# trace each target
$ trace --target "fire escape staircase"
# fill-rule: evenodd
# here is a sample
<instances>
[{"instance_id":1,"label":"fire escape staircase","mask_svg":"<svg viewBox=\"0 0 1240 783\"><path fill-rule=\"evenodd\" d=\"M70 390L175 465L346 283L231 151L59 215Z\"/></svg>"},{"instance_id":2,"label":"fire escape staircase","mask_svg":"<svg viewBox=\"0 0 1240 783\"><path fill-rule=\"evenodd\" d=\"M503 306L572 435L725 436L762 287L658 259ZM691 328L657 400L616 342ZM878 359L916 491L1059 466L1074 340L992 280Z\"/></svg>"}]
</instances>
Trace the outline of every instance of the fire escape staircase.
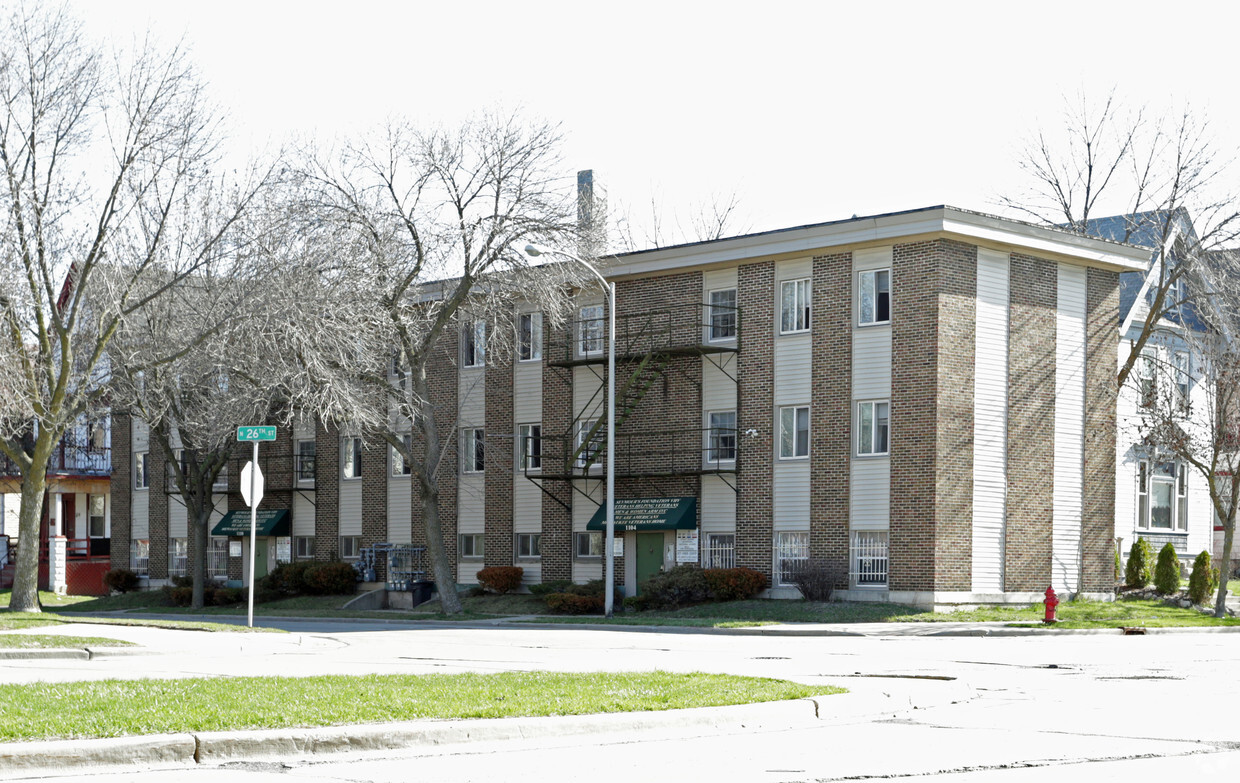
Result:
<instances>
[{"instance_id":1,"label":"fire escape staircase","mask_svg":"<svg viewBox=\"0 0 1240 783\"><path fill-rule=\"evenodd\" d=\"M635 411L656 380L663 376L671 360L670 355L649 353L644 356L616 394L616 420L615 427L617 431ZM603 449L596 447L607 427L607 415L598 417L588 431L582 434L574 450L568 458L565 468L567 473L575 467L584 474L595 464L603 453Z\"/></svg>"}]
</instances>

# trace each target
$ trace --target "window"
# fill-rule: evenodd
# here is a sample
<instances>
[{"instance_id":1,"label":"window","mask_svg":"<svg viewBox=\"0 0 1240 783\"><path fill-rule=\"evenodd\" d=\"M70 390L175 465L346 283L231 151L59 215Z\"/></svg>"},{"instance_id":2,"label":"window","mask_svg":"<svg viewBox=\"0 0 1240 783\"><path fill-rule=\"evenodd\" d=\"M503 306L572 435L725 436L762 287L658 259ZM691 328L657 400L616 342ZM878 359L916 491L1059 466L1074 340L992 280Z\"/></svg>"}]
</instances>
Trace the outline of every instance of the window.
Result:
<instances>
[{"instance_id":1,"label":"window","mask_svg":"<svg viewBox=\"0 0 1240 783\"><path fill-rule=\"evenodd\" d=\"M484 471L485 430L481 428L467 428L462 432L463 470L467 473L478 473Z\"/></svg>"},{"instance_id":2,"label":"window","mask_svg":"<svg viewBox=\"0 0 1240 783\"><path fill-rule=\"evenodd\" d=\"M170 538L168 546L168 576L173 577L183 577L188 575L188 538Z\"/></svg>"},{"instance_id":3,"label":"window","mask_svg":"<svg viewBox=\"0 0 1240 783\"><path fill-rule=\"evenodd\" d=\"M1149 352L1143 352L1139 358L1138 367L1138 377L1140 397L1139 404L1143 407L1152 407L1156 401L1155 356Z\"/></svg>"},{"instance_id":4,"label":"window","mask_svg":"<svg viewBox=\"0 0 1240 783\"><path fill-rule=\"evenodd\" d=\"M148 452L134 452L134 488L137 490L145 490L149 488L148 456Z\"/></svg>"},{"instance_id":5,"label":"window","mask_svg":"<svg viewBox=\"0 0 1240 783\"><path fill-rule=\"evenodd\" d=\"M342 471L342 478L347 479L354 479L362 477L362 439L358 437L348 437L343 440Z\"/></svg>"},{"instance_id":6,"label":"window","mask_svg":"<svg viewBox=\"0 0 1240 783\"><path fill-rule=\"evenodd\" d=\"M809 330L810 326L811 300L811 290L810 279L804 279L784 281L781 285L780 330L781 334L795 333Z\"/></svg>"},{"instance_id":7,"label":"window","mask_svg":"<svg viewBox=\"0 0 1240 783\"><path fill-rule=\"evenodd\" d=\"M93 450L101 450L107 448L107 425L105 421L91 423L88 437L89 448Z\"/></svg>"},{"instance_id":8,"label":"window","mask_svg":"<svg viewBox=\"0 0 1240 783\"><path fill-rule=\"evenodd\" d=\"M574 532L574 554L577 559L593 559L602 558L604 551L604 533L600 531Z\"/></svg>"},{"instance_id":9,"label":"window","mask_svg":"<svg viewBox=\"0 0 1240 783\"><path fill-rule=\"evenodd\" d=\"M600 426L588 443L583 446L586 438L599 420L595 418L578 420L575 439L576 467L582 469L599 467L598 458L603 447L605 436L605 427Z\"/></svg>"},{"instance_id":10,"label":"window","mask_svg":"<svg viewBox=\"0 0 1240 783\"><path fill-rule=\"evenodd\" d=\"M708 413L708 425L706 461L708 465L717 465L724 462L730 463L736 461L737 440L735 411L722 411Z\"/></svg>"},{"instance_id":11,"label":"window","mask_svg":"<svg viewBox=\"0 0 1240 783\"><path fill-rule=\"evenodd\" d=\"M462 333L462 363L464 367L480 367L485 365L485 321L475 321L465 326Z\"/></svg>"},{"instance_id":12,"label":"window","mask_svg":"<svg viewBox=\"0 0 1240 783\"><path fill-rule=\"evenodd\" d=\"M542 446L541 439L541 424L521 424L519 428L519 434L518 447L520 456L519 465L526 470L540 470Z\"/></svg>"},{"instance_id":13,"label":"window","mask_svg":"<svg viewBox=\"0 0 1240 783\"><path fill-rule=\"evenodd\" d=\"M228 561L228 538L224 536L214 536L209 539L207 570L207 575L209 579L222 580L227 579Z\"/></svg>"},{"instance_id":14,"label":"window","mask_svg":"<svg viewBox=\"0 0 1240 783\"><path fill-rule=\"evenodd\" d=\"M483 559L485 550L484 534L461 534L459 537L459 555L461 559Z\"/></svg>"},{"instance_id":15,"label":"window","mask_svg":"<svg viewBox=\"0 0 1240 783\"><path fill-rule=\"evenodd\" d=\"M1189 354L1181 350L1174 353L1175 374L1176 372L1174 389L1176 409L1183 413L1188 413L1190 405L1191 377L1190 373Z\"/></svg>"},{"instance_id":16,"label":"window","mask_svg":"<svg viewBox=\"0 0 1240 783\"><path fill-rule=\"evenodd\" d=\"M542 358L542 312L537 312L520 314L518 321L518 361L534 361Z\"/></svg>"},{"instance_id":17,"label":"window","mask_svg":"<svg viewBox=\"0 0 1240 783\"><path fill-rule=\"evenodd\" d=\"M224 464L219 470L213 482L212 487L213 491L222 492L227 492L228 481L227 464Z\"/></svg>"},{"instance_id":18,"label":"window","mask_svg":"<svg viewBox=\"0 0 1240 783\"><path fill-rule=\"evenodd\" d=\"M393 447L391 453L392 475L396 476L411 475L411 466L404 458L400 451ZM412 443L412 435L407 433L402 436L403 445L406 451L411 451Z\"/></svg>"},{"instance_id":19,"label":"window","mask_svg":"<svg viewBox=\"0 0 1240 783\"><path fill-rule=\"evenodd\" d=\"M339 536L339 555L342 560L355 560L359 557L361 545L361 536Z\"/></svg>"},{"instance_id":20,"label":"window","mask_svg":"<svg viewBox=\"0 0 1240 783\"><path fill-rule=\"evenodd\" d=\"M809 406L804 406L780 407L779 416L780 439L779 444L779 455L781 459L806 458L809 453Z\"/></svg>"},{"instance_id":21,"label":"window","mask_svg":"<svg viewBox=\"0 0 1240 783\"><path fill-rule=\"evenodd\" d=\"M809 532L777 532L776 537L776 569L777 585L790 585L794 576L809 560Z\"/></svg>"},{"instance_id":22,"label":"window","mask_svg":"<svg viewBox=\"0 0 1240 783\"><path fill-rule=\"evenodd\" d=\"M1187 491L1187 465L1172 461L1156 462L1142 460L1138 466L1138 528L1151 530L1186 531L1188 518Z\"/></svg>"},{"instance_id":23,"label":"window","mask_svg":"<svg viewBox=\"0 0 1240 783\"><path fill-rule=\"evenodd\" d=\"M131 543L131 556L132 570L139 576L149 576L149 540L144 539L140 540L133 540Z\"/></svg>"},{"instance_id":24,"label":"window","mask_svg":"<svg viewBox=\"0 0 1240 783\"><path fill-rule=\"evenodd\" d=\"M851 570L851 585L858 587L867 587L886 586L888 573L888 531L854 531L852 535L850 564Z\"/></svg>"},{"instance_id":25,"label":"window","mask_svg":"<svg viewBox=\"0 0 1240 783\"><path fill-rule=\"evenodd\" d=\"M857 403L857 452L858 456L883 455L889 453L889 403L885 401L867 401Z\"/></svg>"},{"instance_id":26,"label":"window","mask_svg":"<svg viewBox=\"0 0 1240 783\"><path fill-rule=\"evenodd\" d=\"M316 460L316 441L312 439L302 439L297 442L296 466L297 480L304 482L311 482L315 480Z\"/></svg>"},{"instance_id":27,"label":"window","mask_svg":"<svg viewBox=\"0 0 1240 783\"><path fill-rule=\"evenodd\" d=\"M108 535L106 527L106 497L102 495L90 495L88 499L88 510L89 516L88 529L90 538L106 538Z\"/></svg>"},{"instance_id":28,"label":"window","mask_svg":"<svg viewBox=\"0 0 1240 783\"><path fill-rule=\"evenodd\" d=\"M604 347L605 328L604 309L603 305L593 305L580 308L579 312L578 331L578 354L584 356L602 354Z\"/></svg>"},{"instance_id":29,"label":"window","mask_svg":"<svg viewBox=\"0 0 1240 783\"><path fill-rule=\"evenodd\" d=\"M706 539L706 545L703 551L703 568L736 568L735 534L707 534Z\"/></svg>"},{"instance_id":30,"label":"window","mask_svg":"<svg viewBox=\"0 0 1240 783\"><path fill-rule=\"evenodd\" d=\"M315 541L314 537L308 536L294 537L295 558L299 560L309 559L313 559L315 554Z\"/></svg>"},{"instance_id":31,"label":"window","mask_svg":"<svg viewBox=\"0 0 1240 783\"><path fill-rule=\"evenodd\" d=\"M709 298L709 340L713 342L731 340L735 339L737 335L737 292L735 288L710 291Z\"/></svg>"},{"instance_id":32,"label":"window","mask_svg":"<svg viewBox=\"0 0 1240 783\"><path fill-rule=\"evenodd\" d=\"M515 536L516 542L516 557L532 559L540 558L540 548L541 534L521 533Z\"/></svg>"},{"instance_id":33,"label":"window","mask_svg":"<svg viewBox=\"0 0 1240 783\"><path fill-rule=\"evenodd\" d=\"M890 322L890 270L860 271L858 283L858 325L882 324Z\"/></svg>"}]
</instances>

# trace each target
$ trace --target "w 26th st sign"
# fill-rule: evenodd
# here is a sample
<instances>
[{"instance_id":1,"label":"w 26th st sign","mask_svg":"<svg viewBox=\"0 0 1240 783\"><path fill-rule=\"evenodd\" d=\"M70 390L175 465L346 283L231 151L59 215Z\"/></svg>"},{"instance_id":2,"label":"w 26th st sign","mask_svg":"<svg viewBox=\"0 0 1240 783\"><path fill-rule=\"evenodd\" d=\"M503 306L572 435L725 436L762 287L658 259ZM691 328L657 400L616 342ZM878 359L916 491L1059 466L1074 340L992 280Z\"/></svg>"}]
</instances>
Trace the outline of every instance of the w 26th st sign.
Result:
<instances>
[{"instance_id":1,"label":"w 26th st sign","mask_svg":"<svg viewBox=\"0 0 1240 783\"><path fill-rule=\"evenodd\" d=\"M237 428L237 442L246 442L273 441L276 439L276 432L277 428L274 426L242 426Z\"/></svg>"}]
</instances>

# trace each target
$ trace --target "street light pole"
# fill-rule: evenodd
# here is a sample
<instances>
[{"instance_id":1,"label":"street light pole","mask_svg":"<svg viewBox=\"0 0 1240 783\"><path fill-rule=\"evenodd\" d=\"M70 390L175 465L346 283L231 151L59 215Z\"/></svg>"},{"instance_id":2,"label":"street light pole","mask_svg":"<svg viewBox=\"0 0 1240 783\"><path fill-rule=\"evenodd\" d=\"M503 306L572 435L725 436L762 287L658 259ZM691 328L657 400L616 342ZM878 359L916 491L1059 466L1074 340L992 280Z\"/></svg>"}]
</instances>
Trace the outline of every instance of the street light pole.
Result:
<instances>
[{"instance_id":1,"label":"street light pole","mask_svg":"<svg viewBox=\"0 0 1240 783\"><path fill-rule=\"evenodd\" d=\"M616 400L615 381L615 362L616 302L615 285L607 280L596 267L578 256L566 251L541 247L531 243L525 246L524 251L527 256L536 257L546 254L557 255L579 263L595 275L602 285L608 298L608 360L606 490L605 510L606 515L604 556L605 568L604 580L605 598L605 615L612 618L614 609L614 597L615 565L614 558L615 512L615 405Z\"/></svg>"}]
</instances>

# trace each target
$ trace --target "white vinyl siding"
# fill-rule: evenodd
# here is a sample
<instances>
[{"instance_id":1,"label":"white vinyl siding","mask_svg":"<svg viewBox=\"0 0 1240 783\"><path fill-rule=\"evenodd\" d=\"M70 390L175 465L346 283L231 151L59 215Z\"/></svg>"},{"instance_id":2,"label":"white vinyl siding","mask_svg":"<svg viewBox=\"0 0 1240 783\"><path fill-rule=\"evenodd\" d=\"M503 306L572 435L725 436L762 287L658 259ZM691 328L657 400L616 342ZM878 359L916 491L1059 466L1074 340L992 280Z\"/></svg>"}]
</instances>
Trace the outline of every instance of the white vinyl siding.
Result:
<instances>
[{"instance_id":1,"label":"white vinyl siding","mask_svg":"<svg viewBox=\"0 0 1240 783\"><path fill-rule=\"evenodd\" d=\"M168 534L171 539L188 539L187 509L183 499L178 495L173 494L168 496Z\"/></svg>"},{"instance_id":2,"label":"white vinyl siding","mask_svg":"<svg viewBox=\"0 0 1240 783\"><path fill-rule=\"evenodd\" d=\"M292 497L292 536L297 537L313 537L315 533L315 508L313 497L301 492L293 492Z\"/></svg>"},{"instance_id":3,"label":"white vinyl siding","mask_svg":"<svg viewBox=\"0 0 1240 783\"><path fill-rule=\"evenodd\" d=\"M853 399L883 399L891 397L891 369L892 355L890 326L879 326L863 329L854 329L853 334Z\"/></svg>"},{"instance_id":4,"label":"white vinyl siding","mask_svg":"<svg viewBox=\"0 0 1240 783\"><path fill-rule=\"evenodd\" d=\"M975 356L972 534L972 589L976 592L998 592L1003 590L1006 512L1006 477L1009 301L1009 255L980 247L978 253Z\"/></svg>"},{"instance_id":5,"label":"white vinyl siding","mask_svg":"<svg viewBox=\"0 0 1240 783\"><path fill-rule=\"evenodd\" d=\"M586 525L605 498L604 481L587 481L589 499L578 495L572 500L572 533L586 532ZM582 560L574 558L572 563L571 578L577 582L601 579L603 575L603 567L602 560ZM623 534L618 532L616 536L618 540ZM524 567L525 561L520 564Z\"/></svg>"},{"instance_id":6,"label":"white vinyl siding","mask_svg":"<svg viewBox=\"0 0 1240 783\"><path fill-rule=\"evenodd\" d=\"M775 530L806 529L810 513L810 463L806 460L781 463L773 473L772 499L773 525Z\"/></svg>"},{"instance_id":7,"label":"white vinyl siding","mask_svg":"<svg viewBox=\"0 0 1240 783\"><path fill-rule=\"evenodd\" d=\"M701 527L703 532L717 532L730 533L735 531L736 505L736 492L721 476L704 475L701 482Z\"/></svg>"},{"instance_id":8,"label":"white vinyl siding","mask_svg":"<svg viewBox=\"0 0 1240 783\"><path fill-rule=\"evenodd\" d=\"M463 369L458 375L458 418L464 424L485 422L485 368Z\"/></svg>"},{"instance_id":9,"label":"white vinyl siding","mask_svg":"<svg viewBox=\"0 0 1240 783\"><path fill-rule=\"evenodd\" d=\"M850 468L850 491L849 495L850 517L850 527L854 529L885 529L889 528L890 510L890 459L853 459Z\"/></svg>"},{"instance_id":10,"label":"white vinyl siding","mask_svg":"<svg viewBox=\"0 0 1240 783\"><path fill-rule=\"evenodd\" d=\"M131 494L131 540L144 540L149 539L149 500L150 490L145 491L136 491ZM131 453L146 452L149 447L149 430L146 424L139 420L133 419L131 429Z\"/></svg>"},{"instance_id":11,"label":"white vinyl siding","mask_svg":"<svg viewBox=\"0 0 1240 783\"><path fill-rule=\"evenodd\" d=\"M338 535L343 536L360 536L362 532L362 481L358 480L340 481L338 489L338 514L339 526Z\"/></svg>"},{"instance_id":12,"label":"white vinyl siding","mask_svg":"<svg viewBox=\"0 0 1240 783\"><path fill-rule=\"evenodd\" d=\"M1076 593L1080 582L1083 469L1086 321L1086 270L1082 267L1060 263L1057 284L1055 396L1052 555L1052 585L1058 589Z\"/></svg>"},{"instance_id":13,"label":"white vinyl siding","mask_svg":"<svg viewBox=\"0 0 1240 783\"><path fill-rule=\"evenodd\" d=\"M458 485L458 504L457 517L459 534L483 534L485 530L485 482L483 474L470 474L461 476ZM459 561L459 581L471 584L477 582L476 573L485 565L482 561L472 559Z\"/></svg>"},{"instance_id":14,"label":"white vinyl siding","mask_svg":"<svg viewBox=\"0 0 1240 783\"><path fill-rule=\"evenodd\" d=\"M394 475L391 469L388 473L387 490L387 541L394 544L411 544L411 530L412 476L404 473ZM401 458L392 451L392 456L395 461Z\"/></svg>"}]
</instances>

